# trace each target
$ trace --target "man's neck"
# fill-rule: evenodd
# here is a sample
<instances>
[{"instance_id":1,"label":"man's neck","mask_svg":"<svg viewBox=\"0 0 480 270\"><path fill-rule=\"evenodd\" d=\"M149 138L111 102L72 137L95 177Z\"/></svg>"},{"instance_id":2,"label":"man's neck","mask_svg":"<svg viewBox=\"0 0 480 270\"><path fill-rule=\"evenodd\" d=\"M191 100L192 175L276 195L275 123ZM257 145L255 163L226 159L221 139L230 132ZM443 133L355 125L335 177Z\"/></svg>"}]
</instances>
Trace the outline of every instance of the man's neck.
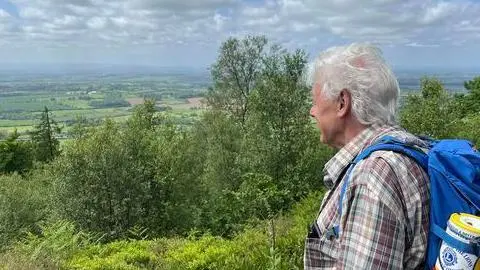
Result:
<instances>
[{"instance_id":1,"label":"man's neck","mask_svg":"<svg viewBox=\"0 0 480 270\"><path fill-rule=\"evenodd\" d=\"M345 128L343 134L342 139L339 143L338 148L342 148L352 140L363 131L369 127L365 125L364 125L359 122L355 120L353 121L348 121L350 122L345 125Z\"/></svg>"}]
</instances>

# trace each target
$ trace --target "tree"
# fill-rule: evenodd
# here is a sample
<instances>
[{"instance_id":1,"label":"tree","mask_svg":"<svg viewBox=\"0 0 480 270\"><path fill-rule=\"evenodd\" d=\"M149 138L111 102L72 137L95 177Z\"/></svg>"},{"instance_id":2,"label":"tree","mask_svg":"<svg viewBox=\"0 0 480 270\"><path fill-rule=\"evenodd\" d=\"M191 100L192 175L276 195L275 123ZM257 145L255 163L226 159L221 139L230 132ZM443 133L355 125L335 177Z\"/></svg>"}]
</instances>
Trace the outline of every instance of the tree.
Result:
<instances>
[{"instance_id":1,"label":"tree","mask_svg":"<svg viewBox=\"0 0 480 270\"><path fill-rule=\"evenodd\" d=\"M282 209L287 209L290 205L313 189L321 187L318 183L318 161L326 160L332 154L318 145L319 139L309 116L309 90L301 79L307 63L307 55L301 50L289 52L277 45L272 45L259 56L256 66L255 80L247 95L247 106L242 118L234 114L225 104L217 103L204 116L194 129L203 146L204 165L202 181L206 188L209 200L203 205L202 221L214 234L229 235L239 229L250 219L260 219L270 217ZM217 95L229 96L231 88L222 88L215 88ZM216 85L229 85L231 78L217 78ZM240 59L232 58L233 63L243 63ZM241 58L241 54L231 56Z\"/></svg>"},{"instance_id":2,"label":"tree","mask_svg":"<svg viewBox=\"0 0 480 270\"><path fill-rule=\"evenodd\" d=\"M146 102L145 104L137 106L134 113L127 121L125 126L108 119L101 126L75 139L64 147L64 154L54 162L57 178L55 182L58 212L63 217L73 221L82 229L106 234L106 239L113 239L128 236L129 230L135 228L147 229L150 235L165 235L172 232L179 233L187 231L194 226L195 219L194 215L202 193L197 190L199 174L203 171L198 166L196 153L190 153L190 139L184 131L179 131L177 126L172 125L165 119L157 117L153 102Z\"/></svg>"},{"instance_id":3,"label":"tree","mask_svg":"<svg viewBox=\"0 0 480 270\"><path fill-rule=\"evenodd\" d=\"M80 138L76 139L64 147L64 154L53 162L56 173L55 188L57 201L56 208L61 217L71 220L81 229L105 234L105 239L113 239L125 235L129 229L136 225L143 225L144 212L149 210L144 208L149 197L149 179L153 178L151 165L143 157L152 158L152 153L145 148L145 142L150 138L138 133L138 141L127 140L126 136L130 137L130 133L126 135L119 124L108 118L102 126Z\"/></svg>"},{"instance_id":4,"label":"tree","mask_svg":"<svg viewBox=\"0 0 480 270\"><path fill-rule=\"evenodd\" d=\"M131 118L126 122L130 128L138 128L147 130L151 130L160 123L160 118L155 114L157 110L156 107L155 99L144 99L144 104L138 105L134 108L134 113Z\"/></svg>"},{"instance_id":5,"label":"tree","mask_svg":"<svg viewBox=\"0 0 480 270\"><path fill-rule=\"evenodd\" d=\"M262 60L266 51L267 39L262 36L248 36L241 40L232 37L222 44L218 58L215 64L213 64L211 71L214 85L208 90L207 99L207 104L213 108L227 111L238 122L243 126L246 120L249 109L249 101L251 92L254 88L262 67Z\"/></svg>"},{"instance_id":6,"label":"tree","mask_svg":"<svg viewBox=\"0 0 480 270\"><path fill-rule=\"evenodd\" d=\"M14 172L23 173L30 169L33 165L32 154L32 146L30 142L26 141L19 141L18 139L20 135L18 134L16 128L13 133L8 136L5 141L0 142L0 173L10 173Z\"/></svg>"},{"instance_id":7,"label":"tree","mask_svg":"<svg viewBox=\"0 0 480 270\"><path fill-rule=\"evenodd\" d=\"M48 108L45 106L44 110L41 116L40 123L36 125L34 130L30 133L32 140L35 145L36 159L43 162L48 162L54 159L60 152L59 145L59 141L56 137L60 134L61 130L57 123L51 118Z\"/></svg>"},{"instance_id":8,"label":"tree","mask_svg":"<svg viewBox=\"0 0 480 270\"><path fill-rule=\"evenodd\" d=\"M439 139L450 137L455 133L453 126L458 118L459 119L458 111L455 110L455 104L453 99L444 88L442 84L438 79L425 77L421 81L421 95L408 95L400 112L400 120L402 126L411 132L418 135L424 135Z\"/></svg>"},{"instance_id":9,"label":"tree","mask_svg":"<svg viewBox=\"0 0 480 270\"><path fill-rule=\"evenodd\" d=\"M330 151L325 152L323 147L318 145L318 132L314 130L309 114L309 98L310 92L301 79L307 63L307 56L301 49L291 53L276 47L273 53L264 59L264 67L261 78L252 96L251 116L248 123L247 134L244 145L248 150L248 154L243 160L253 165L250 169L257 173L262 173L271 177L280 190L286 190L288 195L284 199L283 208L288 208L293 202L306 194L317 186L316 175L317 168L315 164L311 167L301 166L305 162L322 159L319 155L330 156Z\"/></svg>"},{"instance_id":10,"label":"tree","mask_svg":"<svg viewBox=\"0 0 480 270\"><path fill-rule=\"evenodd\" d=\"M466 81L464 84L465 89L468 91L466 94L455 94L455 98L457 110L461 115L462 118L470 114L474 114L480 112L480 76L478 76L469 81Z\"/></svg>"}]
</instances>

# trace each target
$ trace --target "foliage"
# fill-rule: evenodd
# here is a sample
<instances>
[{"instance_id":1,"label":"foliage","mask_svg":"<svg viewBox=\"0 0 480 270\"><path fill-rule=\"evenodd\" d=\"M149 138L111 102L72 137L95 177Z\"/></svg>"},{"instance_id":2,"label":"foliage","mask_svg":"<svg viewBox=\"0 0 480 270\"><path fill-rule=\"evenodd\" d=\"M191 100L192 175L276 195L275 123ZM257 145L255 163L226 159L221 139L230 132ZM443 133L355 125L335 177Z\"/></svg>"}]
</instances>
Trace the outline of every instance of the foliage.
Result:
<instances>
[{"instance_id":1,"label":"foliage","mask_svg":"<svg viewBox=\"0 0 480 270\"><path fill-rule=\"evenodd\" d=\"M30 134L32 140L35 145L36 159L43 162L47 162L53 160L60 152L58 139L55 137L62 131L57 124L52 118L46 105L44 109L41 116L40 123L35 126L34 129Z\"/></svg>"},{"instance_id":2,"label":"foliage","mask_svg":"<svg viewBox=\"0 0 480 270\"><path fill-rule=\"evenodd\" d=\"M207 234L197 237L193 235L183 239L175 238L163 238L147 241L143 240L133 241L118 241L106 244L93 244L86 246L79 244L79 248L69 257L64 260L63 267L67 269L301 269L303 264L302 257L304 236L308 225L313 218L321 198L320 193L316 192L305 198L293 208L291 212L287 215L255 227L251 227L236 235L233 239L229 240ZM276 245L272 247L272 223L276 231L275 238Z\"/></svg>"},{"instance_id":3,"label":"foliage","mask_svg":"<svg viewBox=\"0 0 480 270\"><path fill-rule=\"evenodd\" d=\"M198 168L195 155L190 155L191 138L171 124L165 119L156 114L153 101L148 101L143 105L139 106L124 127L108 119L103 125L95 130L86 131L79 127L78 138L64 145L64 153L54 164L55 174L56 200L55 207L60 216L73 221L81 229L105 234L105 239L114 239L127 237L130 229L136 226L148 228L149 234L181 233L190 229L196 220L197 200L201 193L197 192L200 186L196 183L199 174L190 174L190 170Z\"/></svg>"},{"instance_id":4,"label":"foliage","mask_svg":"<svg viewBox=\"0 0 480 270\"><path fill-rule=\"evenodd\" d=\"M91 236L82 232L76 232L73 224L67 221L60 221L50 224L41 226L39 235L30 233L21 241L17 242L8 252L0 255L0 261L4 262L1 269L59 269L69 257L78 252L91 242Z\"/></svg>"},{"instance_id":5,"label":"foliage","mask_svg":"<svg viewBox=\"0 0 480 270\"><path fill-rule=\"evenodd\" d=\"M213 87L209 88L207 96L207 104L215 109L223 109L227 111L234 117L234 121L238 123L244 124L248 115L250 95L254 87L262 68L262 59L266 51L267 39L262 36L248 36L241 40L234 38L230 38L222 44L218 58L216 62L212 67L212 78L214 83Z\"/></svg>"},{"instance_id":6,"label":"foliage","mask_svg":"<svg viewBox=\"0 0 480 270\"><path fill-rule=\"evenodd\" d=\"M256 227L252 227L237 235L233 239L227 240L209 235L205 235L197 239L195 238L178 247L169 249L164 253L163 258L167 269L300 269L304 267L302 258L304 238L308 224L313 220L318 204L321 199L320 193L316 192L305 198L293 208L289 215L276 219L271 223L267 221ZM272 246L271 224L274 224L276 246Z\"/></svg>"},{"instance_id":7,"label":"foliage","mask_svg":"<svg viewBox=\"0 0 480 270\"><path fill-rule=\"evenodd\" d=\"M464 84L465 90L466 88L468 92L465 94L458 94L454 97L457 104L456 108L462 117L472 114L479 113L480 111L480 76L476 77L469 81L466 81Z\"/></svg>"},{"instance_id":8,"label":"foliage","mask_svg":"<svg viewBox=\"0 0 480 270\"><path fill-rule=\"evenodd\" d=\"M118 125L111 121L106 121L102 127L88 135L65 146L65 153L55 164L57 178L55 182L56 189L57 209L61 215L74 221L80 228L107 234L107 238L117 237L128 230L141 217L144 205L147 203L149 186L148 180L143 176L149 173L143 165L141 160L136 159L134 151L140 155L149 154L142 152L142 140L136 145L126 145L122 140L123 136ZM134 149L138 145L138 151Z\"/></svg>"},{"instance_id":9,"label":"foliage","mask_svg":"<svg viewBox=\"0 0 480 270\"><path fill-rule=\"evenodd\" d=\"M456 137L463 138L469 140L474 143L477 149L480 149L480 129L478 128L480 125L480 114L472 114L456 122L455 130L456 132Z\"/></svg>"},{"instance_id":10,"label":"foliage","mask_svg":"<svg viewBox=\"0 0 480 270\"><path fill-rule=\"evenodd\" d=\"M51 186L49 180L48 171L38 169L28 174L25 178L17 174L7 175L0 176L0 250L3 249L10 243L29 232L37 230L40 223L47 219L50 213L48 207L50 199Z\"/></svg>"},{"instance_id":11,"label":"foliage","mask_svg":"<svg viewBox=\"0 0 480 270\"><path fill-rule=\"evenodd\" d=\"M229 39L222 46L219 57L213 67L215 87L209 92L208 102L212 109L205 114L192 131L202 140L194 144L204 150L201 154L204 158L202 181L209 199L205 202L201 216L201 227L217 235L228 236L239 230L247 223L254 220L273 216L280 211L288 209L293 203L310 191L318 188L318 165L313 165L315 161L324 161L333 153L321 147L318 152L318 135L312 126L308 113L309 101L309 91L300 80L308 58L303 51L288 52L276 44L267 48L268 41L261 37L247 37L243 39ZM243 54L251 50L248 57ZM308 167L300 163L312 165ZM250 66L245 72L245 66Z\"/></svg>"},{"instance_id":12,"label":"foliage","mask_svg":"<svg viewBox=\"0 0 480 270\"><path fill-rule=\"evenodd\" d=\"M125 240L113 242L105 245L91 245L77 253L65 263L65 269L83 269L87 270L116 269L130 270L141 269L157 269L155 266L157 260L157 256L153 251L152 247L152 242L143 240L135 241L128 241Z\"/></svg>"},{"instance_id":13,"label":"foliage","mask_svg":"<svg viewBox=\"0 0 480 270\"><path fill-rule=\"evenodd\" d=\"M400 113L401 125L412 133L419 135L425 135L431 137L440 139L450 137L454 135L454 121L459 118L458 112L455 108L455 103L453 99L447 92L440 81L434 78L427 77L422 79L421 84L421 95L411 95L406 98L404 106Z\"/></svg>"},{"instance_id":14,"label":"foliage","mask_svg":"<svg viewBox=\"0 0 480 270\"><path fill-rule=\"evenodd\" d=\"M7 138L3 141L0 141L0 173L12 173L14 172L23 173L32 168L33 164L32 152L33 152L32 144L27 141L19 141L18 139L20 135L18 134L16 128L13 133L9 134Z\"/></svg>"}]
</instances>

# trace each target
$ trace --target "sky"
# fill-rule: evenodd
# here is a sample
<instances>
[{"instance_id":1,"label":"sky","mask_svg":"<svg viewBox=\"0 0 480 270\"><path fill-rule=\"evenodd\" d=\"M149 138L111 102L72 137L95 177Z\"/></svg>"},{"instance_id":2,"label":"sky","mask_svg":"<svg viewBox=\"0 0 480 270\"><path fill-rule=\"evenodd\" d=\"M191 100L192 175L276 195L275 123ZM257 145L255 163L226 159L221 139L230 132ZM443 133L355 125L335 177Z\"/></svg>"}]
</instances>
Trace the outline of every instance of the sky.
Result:
<instances>
[{"instance_id":1,"label":"sky","mask_svg":"<svg viewBox=\"0 0 480 270\"><path fill-rule=\"evenodd\" d=\"M467 69L480 67L480 0L452 0L448 1L428 0L257 0L20 0L0 0L0 66L7 67L11 65L60 64L98 64L203 67L211 65L216 59L221 43L230 37L242 37L246 35L265 35L270 41L291 50L304 49L311 59L326 48L356 42L372 42L383 50L386 59L393 67L420 68L430 67L437 68Z\"/></svg>"}]
</instances>

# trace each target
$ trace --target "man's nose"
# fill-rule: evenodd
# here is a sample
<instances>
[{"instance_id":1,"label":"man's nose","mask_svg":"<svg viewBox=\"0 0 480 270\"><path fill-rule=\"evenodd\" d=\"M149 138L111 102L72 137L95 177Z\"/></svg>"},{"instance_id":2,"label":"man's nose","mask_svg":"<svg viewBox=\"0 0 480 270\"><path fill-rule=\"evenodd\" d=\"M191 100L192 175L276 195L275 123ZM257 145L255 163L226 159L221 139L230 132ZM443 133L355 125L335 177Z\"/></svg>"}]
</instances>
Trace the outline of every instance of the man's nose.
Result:
<instances>
[{"instance_id":1,"label":"man's nose","mask_svg":"<svg viewBox=\"0 0 480 270\"><path fill-rule=\"evenodd\" d=\"M310 115L311 117L315 117L314 112L314 107L311 107L310 111Z\"/></svg>"}]
</instances>

